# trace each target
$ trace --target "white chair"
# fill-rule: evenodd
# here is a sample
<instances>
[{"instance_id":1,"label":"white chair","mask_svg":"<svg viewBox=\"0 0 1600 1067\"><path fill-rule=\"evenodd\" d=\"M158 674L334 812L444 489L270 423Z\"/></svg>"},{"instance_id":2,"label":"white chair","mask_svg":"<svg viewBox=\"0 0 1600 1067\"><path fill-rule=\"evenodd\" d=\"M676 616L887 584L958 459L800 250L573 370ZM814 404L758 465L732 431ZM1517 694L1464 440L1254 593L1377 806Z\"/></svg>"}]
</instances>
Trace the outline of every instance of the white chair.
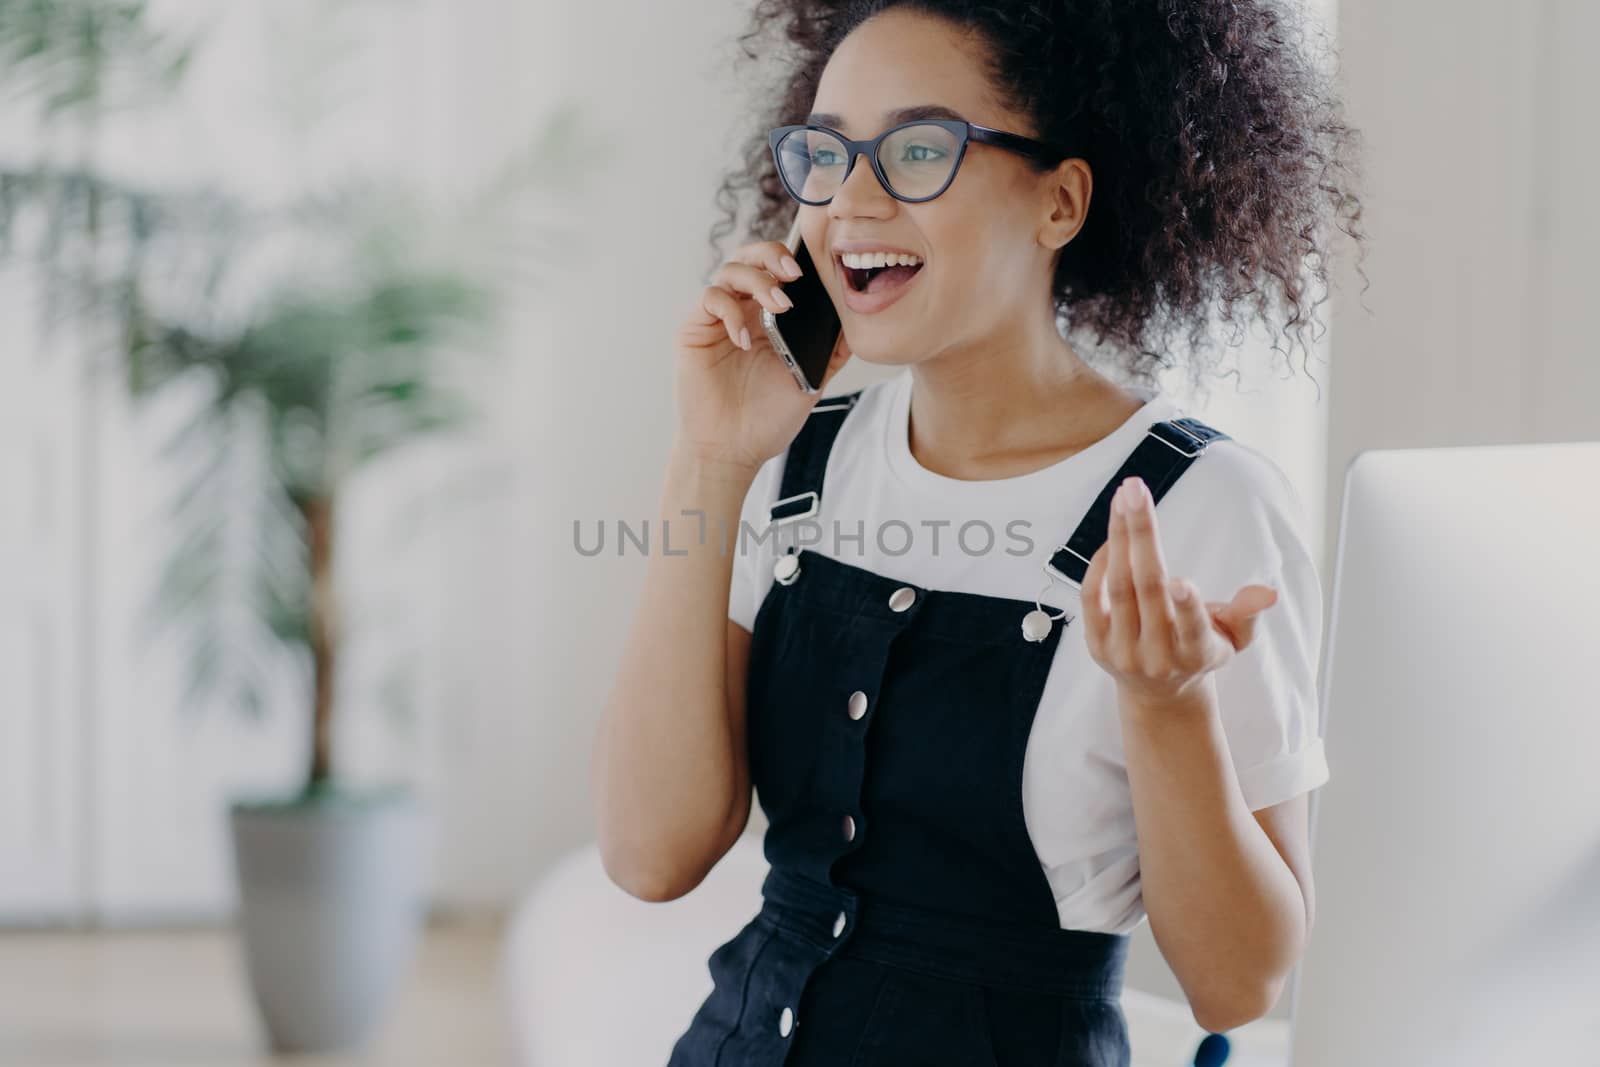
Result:
<instances>
[{"instance_id":1,"label":"white chair","mask_svg":"<svg viewBox=\"0 0 1600 1067\"><path fill-rule=\"evenodd\" d=\"M706 959L716 946L729 939L760 909L760 884L768 869L758 833L745 834L693 892L675 901L651 904L628 895L608 880L593 842L567 856L532 887L516 910L507 932L502 959L503 994L520 1067L664 1067L672 1046L712 987ZM1186 1067L1204 1033L1182 1002L1124 987L1122 1002L1129 1025L1134 1067ZM1286 1061L1287 1025L1267 1018L1228 1035L1234 1046L1227 1067L1281 1067Z\"/></svg>"},{"instance_id":2,"label":"white chair","mask_svg":"<svg viewBox=\"0 0 1600 1067\"><path fill-rule=\"evenodd\" d=\"M502 960L503 986L518 1063L529 1067L664 1067L673 1045L713 986L706 960L715 946L731 938L761 907L760 885L768 867L758 837L748 833L722 858L696 889L678 900L657 903L638 900L617 887L604 872L596 842L567 855L532 887L518 906L508 927Z\"/></svg>"}]
</instances>

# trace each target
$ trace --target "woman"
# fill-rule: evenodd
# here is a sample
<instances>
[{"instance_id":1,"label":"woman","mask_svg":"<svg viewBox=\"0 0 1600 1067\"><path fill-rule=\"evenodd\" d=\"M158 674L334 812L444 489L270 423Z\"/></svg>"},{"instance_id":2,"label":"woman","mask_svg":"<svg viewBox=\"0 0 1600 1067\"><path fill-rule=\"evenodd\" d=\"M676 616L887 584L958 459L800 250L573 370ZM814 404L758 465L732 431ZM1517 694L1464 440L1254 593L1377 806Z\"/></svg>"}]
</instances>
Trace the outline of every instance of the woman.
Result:
<instances>
[{"instance_id":1,"label":"woman","mask_svg":"<svg viewBox=\"0 0 1600 1067\"><path fill-rule=\"evenodd\" d=\"M1271 1009L1312 928L1306 794L1327 780L1314 691L1322 603L1298 497L1271 460L1177 410L1148 380L1180 341L1198 371L1213 307L1232 323L1241 304L1304 329L1328 220L1358 238L1359 201L1341 185L1350 133L1283 13L1266 0L1083 0L1053 4L763 2L756 28L779 26L795 51L770 127L808 127L753 141L748 167L725 184L757 187L757 234L720 266L677 338L676 423L660 514L681 521L653 559L593 754L602 855L610 878L641 899L672 900L695 887L747 827L753 785L768 821L762 909L707 961L715 986L671 1051L670 1065L1114 1065L1130 1061L1119 997L1129 931L1147 917L1203 1028L1226 1031ZM828 378L851 356L907 370L842 398L801 393L758 329L761 307L782 316L797 266L780 241L792 212L843 323ZM1089 367L1067 335L1108 344L1131 387Z\"/></svg>"}]
</instances>

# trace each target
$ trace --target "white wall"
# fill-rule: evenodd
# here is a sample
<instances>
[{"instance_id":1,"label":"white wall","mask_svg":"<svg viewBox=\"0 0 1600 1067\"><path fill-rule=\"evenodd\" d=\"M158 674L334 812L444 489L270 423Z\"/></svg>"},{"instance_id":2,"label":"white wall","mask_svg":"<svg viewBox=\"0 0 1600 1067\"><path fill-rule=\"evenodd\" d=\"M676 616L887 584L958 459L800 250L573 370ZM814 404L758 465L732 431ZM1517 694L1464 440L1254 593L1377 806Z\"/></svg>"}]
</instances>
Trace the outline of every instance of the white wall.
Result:
<instances>
[{"instance_id":1,"label":"white wall","mask_svg":"<svg viewBox=\"0 0 1600 1067\"><path fill-rule=\"evenodd\" d=\"M79 713L85 696L84 649L86 575L82 567L85 504L77 475L86 458L86 413L76 382L75 365L61 349L41 354L23 317L31 301L25 280L15 271L0 272L0 370L9 387L0 391L0 483L6 500L0 507L0 914L24 913L46 919L77 913L83 902L86 863L79 844L86 821L85 798L75 771L84 742Z\"/></svg>"},{"instance_id":2,"label":"white wall","mask_svg":"<svg viewBox=\"0 0 1600 1067\"><path fill-rule=\"evenodd\" d=\"M1541 0L1526 3L1342 0L1341 19L1352 117L1367 132L1371 196L1366 220L1375 237L1366 269L1373 285L1362 304L1345 300L1336 308L1337 366L1327 469L1331 485L1340 484L1345 466L1362 447L1408 447L1592 439L1600 432L1600 360L1590 317L1597 278L1594 248L1600 238L1600 206L1593 194L1593 177L1600 168L1600 137L1593 117L1600 81L1591 46L1600 30L1600 7L1589 0Z\"/></svg>"}]
</instances>

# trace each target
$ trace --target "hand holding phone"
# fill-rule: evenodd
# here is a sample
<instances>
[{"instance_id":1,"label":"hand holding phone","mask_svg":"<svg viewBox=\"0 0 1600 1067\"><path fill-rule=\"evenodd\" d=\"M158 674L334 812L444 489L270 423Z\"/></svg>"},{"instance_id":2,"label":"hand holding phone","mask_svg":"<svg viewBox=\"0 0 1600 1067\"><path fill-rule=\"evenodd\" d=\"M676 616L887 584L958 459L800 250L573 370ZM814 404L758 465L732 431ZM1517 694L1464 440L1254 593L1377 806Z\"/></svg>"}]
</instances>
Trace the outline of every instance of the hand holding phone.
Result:
<instances>
[{"instance_id":1,"label":"hand holding phone","mask_svg":"<svg viewBox=\"0 0 1600 1067\"><path fill-rule=\"evenodd\" d=\"M780 317L764 309L761 315L762 323L773 349L790 369L802 391L811 394L820 393L839 339L841 323L836 307L822 282L820 274L801 236L798 216L784 243L801 268L801 276L785 286L784 291L794 306Z\"/></svg>"},{"instance_id":2,"label":"hand holding phone","mask_svg":"<svg viewBox=\"0 0 1600 1067\"><path fill-rule=\"evenodd\" d=\"M776 241L758 241L740 247L718 269L678 334L675 392L678 421L676 446L725 463L754 467L784 449L799 430L827 382L849 358L849 350L837 330L818 367L809 346L791 347L788 327L752 330L757 312L781 322L799 308L791 293L798 281L816 289L806 300L814 309L819 298L831 310L831 302L802 246ZM805 354L813 376L790 364L770 340L778 332L792 358ZM785 263L799 259L805 263L798 276Z\"/></svg>"}]
</instances>

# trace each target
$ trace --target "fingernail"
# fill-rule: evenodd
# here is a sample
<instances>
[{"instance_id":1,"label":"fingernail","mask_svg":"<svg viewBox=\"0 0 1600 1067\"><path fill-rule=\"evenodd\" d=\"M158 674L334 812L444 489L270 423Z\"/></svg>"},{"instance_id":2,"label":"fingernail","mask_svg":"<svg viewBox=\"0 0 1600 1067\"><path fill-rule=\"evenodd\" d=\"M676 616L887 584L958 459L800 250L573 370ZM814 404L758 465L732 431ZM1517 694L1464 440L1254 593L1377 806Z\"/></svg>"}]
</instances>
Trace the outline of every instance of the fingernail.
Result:
<instances>
[{"instance_id":1,"label":"fingernail","mask_svg":"<svg viewBox=\"0 0 1600 1067\"><path fill-rule=\"evenodd\" d=\"M742 348L748 350L751 346L751 338L748 328L741 328L740 337L740 344Z\"/></svg>"},{"instance_id":2,"label":"fingernail","mask_svg":"<svg viewBox=\"0 0 1600 1067\"><path fill-rule=\"evenodd\" d=\"M781 265L787 275L791 278L795 278L799 277L801 273L801 269L794 257L786 256L781 260Z\"/></svg>"},{"instance_id":3,"label":"fingernail","mask_svg":"<svg viewBox=\"0 0 1600 1067\"><path fill-rule=\"evenodd\" d=\"M774 300L783 308L793 308L792 301L780 287L774 287L770 290Z\"/></svg>"}]
</instances>

